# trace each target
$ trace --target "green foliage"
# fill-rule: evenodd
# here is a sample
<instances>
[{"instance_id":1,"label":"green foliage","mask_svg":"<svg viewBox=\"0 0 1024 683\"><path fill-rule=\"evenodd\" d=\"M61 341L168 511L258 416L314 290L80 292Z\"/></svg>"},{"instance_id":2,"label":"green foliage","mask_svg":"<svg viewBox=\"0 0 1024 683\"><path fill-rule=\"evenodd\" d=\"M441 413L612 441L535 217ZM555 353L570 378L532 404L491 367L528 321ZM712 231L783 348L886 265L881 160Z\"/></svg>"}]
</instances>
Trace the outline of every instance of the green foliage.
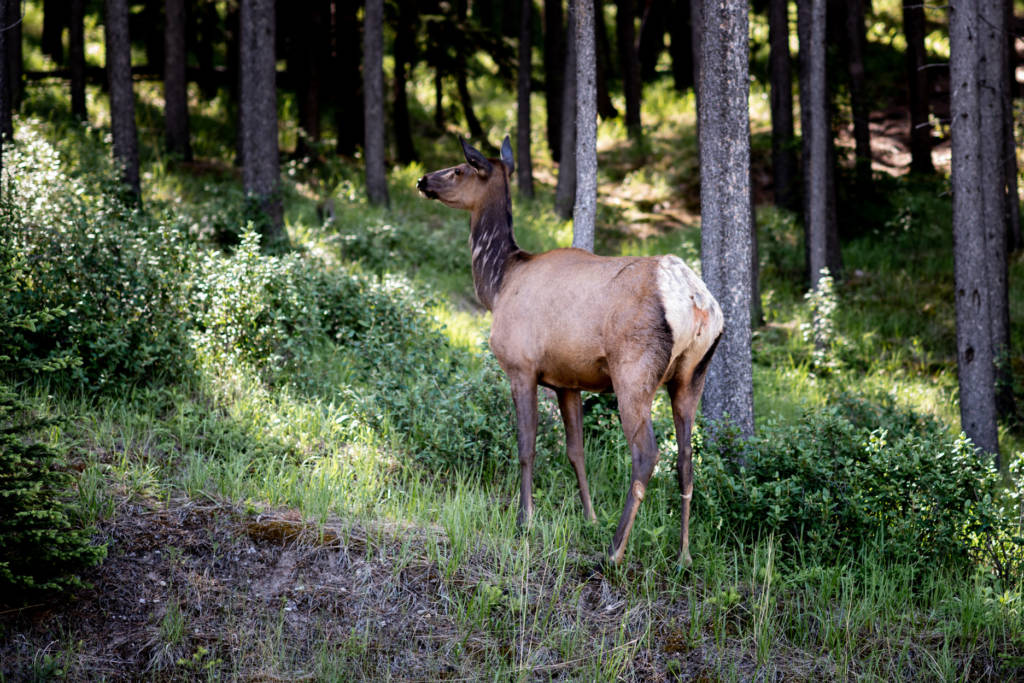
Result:
<instances>
[{"instance_id":1,"label":"green foliage","mask_svg":"<svg viewBox=\"0 0 1024 683\"><path fill-rule=\"evenodd\" d=\"M9 173L0 207L0 221L5 229L0 238L6 280L14 286L3 295L4 334L13 351L3 369L18 374L43 368L58 370L86 388L102 388L152 377L161 372L180 370L185 351L182 318L182 292L188 251L177 227L157 222L140 209L121 202L115 176L95 175L96 188L63 173L59 155L31 122L21 126L15 143L5 149L5 172Z\"/></svg>"},{"instance_id":2,"label":"green foliage","mask_svg":"<svg viewBox=\"0 0 1024 683\"><path fill-rule=\"evenodd\" d=\"M7 596L4 601L11 603L33 599L44 593L75 588L84 585L76 573L100 562L105 555L105 547L91 545L88 531L74 527L75 510L63 500L72 482L71 475L59 467L63 454L31 437L47 422L33 418L27 406L6 385L0 385L0 594Z\"/></svg>"},{"instance_id":3,"label":"green foliage","mask_svg":"<svg viewBox=\"0 0 1024 683\"><path fill-rule=\"evenodd\" d=\"M756 437L745 442L725 430L716 440L699 442L697 467L702 484L696 488L702 515L714 516L746 538L773 533L792 542L791 548L830 562L874 548L890 559L905 563L911 558L922 566L965 566L972 560L986 561L1008 579L1021 569L1024 551L1019 515L1021 485L1006 490L991 460L977 453L966 437L951 438L937 424L888 408L876 409L839 397L838 404L820 411L807 411L800 421L788 424L772 421L761 426Z\"/></svg>"}]
</instances>

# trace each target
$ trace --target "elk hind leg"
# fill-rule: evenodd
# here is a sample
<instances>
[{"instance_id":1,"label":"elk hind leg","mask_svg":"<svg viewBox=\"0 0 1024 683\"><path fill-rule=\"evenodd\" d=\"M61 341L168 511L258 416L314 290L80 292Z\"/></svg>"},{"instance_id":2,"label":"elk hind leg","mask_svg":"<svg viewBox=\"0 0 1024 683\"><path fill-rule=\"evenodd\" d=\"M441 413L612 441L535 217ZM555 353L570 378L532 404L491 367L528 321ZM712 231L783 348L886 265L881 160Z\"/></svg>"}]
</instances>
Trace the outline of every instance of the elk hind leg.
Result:
<instances>
[{"instance_id":1,"label":"elk hind leg","mask_svg":"<svg viewBox=\"0 0 1024 683\"><path fill-rule=\"evenodd\" d=\"M688 566L693 562L689 550L689 528L690 510L693 488L692 443L692 429L698 404L703 391L707 367L717 345L717 341L693 369L683 366L678 374L667 384L671 400L678 447L677 462L677 475L681 496L681 515L679 565Z\"/></svg>"},{"instance_id":2,"label":"elk hind leg","mask_svg":"<svg viewBox=\"0 0 1024 683\"><path fill-rule=\"evenodd\" d=\"M621 422L631 453L631 478L625 506L609 550L609 560L616 565L620 564L623 558L627 542L641 502L645 495L647 487L658 460L658 450L651 419L652 392L630 392L619 396L619 406Z\"/></svg>"},{"instance_id":3,"label":"elk hind leg","mask_svg":"<svg viewBox=\"0 0 1024 683\"><path fill-rule=\"evenodd\" d=\"M580 498L586 519L591 522L596 522L596 516L593 510L585 469L584 456L582 422L582 408L581 395L578 390L558 389L557 393L560 410L565 428L567 456L576 474Z\"/></svg>"}]
</instances>

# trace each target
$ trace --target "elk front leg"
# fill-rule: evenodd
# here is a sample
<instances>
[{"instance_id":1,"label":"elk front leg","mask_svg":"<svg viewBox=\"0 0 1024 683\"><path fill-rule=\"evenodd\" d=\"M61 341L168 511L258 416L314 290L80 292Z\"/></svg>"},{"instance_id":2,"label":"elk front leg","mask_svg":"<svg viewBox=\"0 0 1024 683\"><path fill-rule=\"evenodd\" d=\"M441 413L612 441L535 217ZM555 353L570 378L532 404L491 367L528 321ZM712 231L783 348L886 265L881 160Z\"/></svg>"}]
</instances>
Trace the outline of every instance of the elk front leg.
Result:
<instances>
[{"instance_id":1,"label":"elk front leg","mask_svg":"<svg viewBox=\"0 0 1024 683\"><path fill-rule=\"evenodd\" d=\"M582 407L581 396L579 390L558 389L557 393L560 410L565 428L567 456L575 472L578 484L580 499L583 507L585 518L590 522L596 522L596 516L593 510L585 469L583 442L582 419Z\"/></svg>"},{"instance_id":2,"label":"elk front leg","mask_svg":"<svg viewBox=\"0 0 1024 683\"><path fill-rule=\"evenodd\" d=\"M631 453L631 479L625 506L609 550L609 559L614 565L619 565L623 559L626 546L639 506L645 495L647 486L658 460L658 451L650 415L651 399L642 400L637 398L632 399L620 397L619 406L622 425Z\"/></svg>"},{"instance_id":3,"label":"elk front leg","mask_svg":"<svg viewBox=\"0 0 1024 683\"><path fill-rule=\"evenodd\" d=\"M520 493L520 502L517 520L518 525L526 525L533 515L532 488L532 472L535 455L535 445L537 425L537 385L535 377L511 379L513 399L517 418L517 433L518 453L521 470Z\"/></svg>"}]
</instances>

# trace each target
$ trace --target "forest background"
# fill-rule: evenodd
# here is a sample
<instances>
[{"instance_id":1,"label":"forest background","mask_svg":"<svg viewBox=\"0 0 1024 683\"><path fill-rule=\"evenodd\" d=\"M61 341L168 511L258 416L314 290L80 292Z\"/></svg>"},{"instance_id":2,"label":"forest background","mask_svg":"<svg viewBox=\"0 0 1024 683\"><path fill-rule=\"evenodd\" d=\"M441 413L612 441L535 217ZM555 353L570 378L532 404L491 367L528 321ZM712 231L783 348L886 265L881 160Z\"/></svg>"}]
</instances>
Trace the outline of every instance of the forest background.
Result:
<instances>
[{"instance_id":1,"label":"forest background","mask_svg":"<svg viewBox=\"0 0 1024 683\"><path fill-rule=\"evenodd\" d=\"M423 172L460 162L459 134L486 150L511 132L521 174L512 194L518 240L529 251L566 246L573 241L574 155L572 2L371 2L169 1L165 3L1 0L0 5L0 380L0 583L0 675L5 679L533 679L1008 679L1024 676L1024 358L1018 171L1020 30L1015 3L759 2L748 8L750 154L724 149L749 167L751 275L750 421L710 441L704 422L695 437L694 565L676 568L678 519L670 407L655 403L656 431L663 453L620 569L596 564L625 497L629 461L612 398L590 396L584 423L597 526L582 520L552 398L542 394L535 523L515 530L515 428L505 380L486 347L489 318L472 296L466 217L419 198L413 184ZM675 254L702 266L702 155L721 140L698 136L698 106L714 105L715 88L696 94L706 25L699 1L592 3L598 128L594 251L606 254ZM986 322L966 325L957 302L969 245L996 244L1001 233L1004 250L972 255ZM976 92L978 128L965 166L951 130L964 92ZM963 333L988 355L988 379L963 378ZM985 394L985 414L964 414L967 390ZM1002 298L1007 323L1001 347L991 312ZM975 18L968 44L956 37L964 17ZM378 87L363 87L373 65L382 69Z\"/></svg>"}]
</instances>

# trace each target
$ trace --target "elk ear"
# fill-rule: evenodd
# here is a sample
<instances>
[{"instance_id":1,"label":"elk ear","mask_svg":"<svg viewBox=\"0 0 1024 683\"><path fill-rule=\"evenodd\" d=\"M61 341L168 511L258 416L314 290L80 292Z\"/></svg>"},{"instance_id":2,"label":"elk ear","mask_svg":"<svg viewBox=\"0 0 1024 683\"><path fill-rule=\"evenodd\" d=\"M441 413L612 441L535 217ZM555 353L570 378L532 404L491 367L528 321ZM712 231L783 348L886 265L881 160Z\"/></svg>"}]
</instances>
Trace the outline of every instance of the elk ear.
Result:
<instances>
[{"instance_id":1,"label":"elk ear","mask_svg":"<svg viewBox=\"0 0 1024 683\"><path fill-rule=\"evenodd\" d=\"M493 167L490 161L477 150L467 143L464 138L459 137L467 163L476 170L479 175L486 178L493 171Z\"/></svg>"},{"instance_id":2,"label":"elk ear","mask_svg":"<svg viewBox=\"0 0 1024 683\"><path fill-rule=\"evenodd\" d=\"M514 172L514 164L513 153L510 142L510 138L507 134L503 141L500 154L502 162L504 163L507 168L510 175Z\"/></svg>"}]
</instances>

